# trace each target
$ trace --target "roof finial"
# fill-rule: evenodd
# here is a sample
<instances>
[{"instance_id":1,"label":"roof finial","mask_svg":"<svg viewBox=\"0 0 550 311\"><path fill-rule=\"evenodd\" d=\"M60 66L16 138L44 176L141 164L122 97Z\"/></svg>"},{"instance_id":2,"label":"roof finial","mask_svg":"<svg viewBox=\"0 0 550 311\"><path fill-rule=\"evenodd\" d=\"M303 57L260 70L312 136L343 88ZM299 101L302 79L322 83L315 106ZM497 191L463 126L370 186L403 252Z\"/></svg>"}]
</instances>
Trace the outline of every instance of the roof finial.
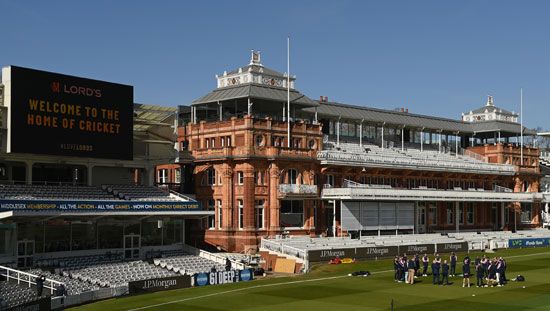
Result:
<instances>
[{"instance_id":1,"label":"roof finial","mask_svg":"<svg viewBox=\"0 0 550 311\"><path fill-rule=\"evenodd\" d=\"M250 65L255 65L262 66L261 61L261 55L260 51L256 51L252 49L251 52L251 58L249 66Z\"/></svg>"},{"instance_id":2,"label":"roof finial","mask_svg":"<svg viewBox=\"0 0 550 311\"><path fill-rule=\"evenodd\" d=\"M488 98L487 101L486 106L494 106L493 96L489 95L488 94Z\"/></svg>"}]
</instances>

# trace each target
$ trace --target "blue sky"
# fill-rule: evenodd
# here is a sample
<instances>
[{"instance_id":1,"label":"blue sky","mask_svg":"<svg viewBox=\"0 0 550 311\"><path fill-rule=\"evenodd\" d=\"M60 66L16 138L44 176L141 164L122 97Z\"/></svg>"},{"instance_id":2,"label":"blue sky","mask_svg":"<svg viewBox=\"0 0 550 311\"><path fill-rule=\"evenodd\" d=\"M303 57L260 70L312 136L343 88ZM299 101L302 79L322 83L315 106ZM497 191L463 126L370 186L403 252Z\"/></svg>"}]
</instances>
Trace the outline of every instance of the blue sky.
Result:
<instances>
[{"instance_id":1,"label":"blue sky","mask_svg":"<svg viewBox=\"0 0 550 311\"><path fill-rule=\"evenodd\" d=\"M407 107L411 112L459 119L460 114L483 105L488 94L495 96L495 105L519 112L519 88L524 87L524 121L528 127L541 126L549 131L550 99L550 1L295 1L36 1L0 0L3 35L0 56L0 65L18 65L134 85L135 102L165 105L187 104L215 88L214 74L248 64L250 49L261 49L263 64L279 71L286 70L286 36L291 35L291 73L297 75L297 89L316 100L321 94L339 102L383 108Z\"/></svg>"}]
</instances>

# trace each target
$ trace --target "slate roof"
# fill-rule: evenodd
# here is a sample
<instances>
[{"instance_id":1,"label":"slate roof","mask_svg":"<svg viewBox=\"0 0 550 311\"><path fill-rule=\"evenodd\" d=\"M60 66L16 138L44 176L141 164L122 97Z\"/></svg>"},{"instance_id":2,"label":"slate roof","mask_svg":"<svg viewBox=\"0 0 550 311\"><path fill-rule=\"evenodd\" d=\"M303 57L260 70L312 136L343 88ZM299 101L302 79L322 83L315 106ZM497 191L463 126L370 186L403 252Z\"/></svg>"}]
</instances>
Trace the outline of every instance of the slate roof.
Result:
<instances>
[{"instance_id":1,"label":"slate roof","mask_svg":"<svg viewBox=\"0 0 550 311\"><path fill-rule=\"evenodd\" d=\"M225 87L216 89L202 97L192 102L193 105L244 98L254 98L282 102L287 102L287 89L283 88L251 83L235 86ZM291 103L297 103L303 106L314 107L320 104L297 91L290 89L290 99Z\"/></svg>"},{"instance_id":2,"label":"slate roof","mask_svg":"<svg viewBox=\"0 0 550 311\"><path fill-rule=\"evenodd\" d=\"M398 125L403 125L410 128L440 130L447 132L478 133L494 131L498 131L514 133L520 133L520 125L516 123L495 120L489 121L472 123L451 119L410 113L390 110L359 106L350 105L332 102L324 103L315 108L306 108L305 111L313 113L317 110L319 116L341 117L343 119L354 120L358 121L363 120L372 123ZM524 129L524 134L529 135L535 134L534 130Z\"/></svg>"}]
</instances>

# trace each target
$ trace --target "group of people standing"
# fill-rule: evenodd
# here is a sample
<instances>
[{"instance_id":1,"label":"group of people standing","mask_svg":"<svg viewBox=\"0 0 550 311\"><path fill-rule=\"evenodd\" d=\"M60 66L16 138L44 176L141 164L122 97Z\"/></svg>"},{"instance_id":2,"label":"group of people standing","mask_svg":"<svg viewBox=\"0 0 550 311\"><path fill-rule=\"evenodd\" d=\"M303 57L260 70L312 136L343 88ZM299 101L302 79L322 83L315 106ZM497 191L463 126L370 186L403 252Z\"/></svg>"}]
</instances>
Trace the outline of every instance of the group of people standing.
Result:
<instances>
[{"instance_id":1,"label":"group of people standing","mask_svg":"<svg viewBox=\"0 0 550 311\"><path fill-rule=\"evenodd\" d=\"M430 257L426 254L420 258L418 254L408 258L406 254L402 256L396 256L394 260L394 278L396 282L404 282L408 284L414 284L416 278L421 276L428 277L428 267L431 268L432 278L433 285L450 285L448 276L455 277L458 258L454 252L450 255L448 260L440 258L439 254L435 254L430 266ZM502 257L490 259L485 256L481 260L478 256L474 262L474 268L476 272L477 284L478 287L485 286L503 286L506 281L505 273L506 267L506 262ZM471 267L471 260L467 255L462 262L463 282L463 287L470 287Z\"/></svg>"},{"instance_id":2,"label":"group of people standing","mask_svg":"<svg viewBox=\"0 0 550 311\"><path fill-rule=\"evenodd\" d=\"M476 257L474 264L475 269L476 273L476 283L477 287L502 286L506 283L506 260L502 257L495 257L490 259L485 256L481 257L483 258Z\"/></svg>"}]
</instances>

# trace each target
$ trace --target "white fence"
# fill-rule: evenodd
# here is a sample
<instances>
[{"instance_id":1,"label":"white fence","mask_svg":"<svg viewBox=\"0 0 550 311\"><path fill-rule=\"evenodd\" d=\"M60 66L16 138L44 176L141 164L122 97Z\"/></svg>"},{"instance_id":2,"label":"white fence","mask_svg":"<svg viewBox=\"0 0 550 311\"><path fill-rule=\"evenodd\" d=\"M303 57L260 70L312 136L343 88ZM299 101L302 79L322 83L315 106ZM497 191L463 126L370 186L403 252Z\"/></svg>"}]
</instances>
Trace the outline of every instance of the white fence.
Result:
<instances>
[{"instance_id":1,"label":"white fence","mask_svg":"<svg viewBox=\"0 0 550 311\"><path fill-rule=\"evenodd\" d=\"M221 264L225 264L226 262L226 257L215 253L211 253L204 250L201 250L192 246L185 244L183 246L183 250L188 253L193 255L202 257L203 258L208 259ZM242 270L247 268L245 264L230 259L233 268L235 269Z\"/></svg>"},{"instance_id":2,"label":"white fence","mask_svg":"<svg viewBox=\"0 0 550 311\"><path fill-rule=\"evenodd\" d=\"M32 287L32 285L36 285L36 278L38 278L38 275L36 275L18 270L3 266L0 266L0 276L6 277L6 281L14 280L19 284L27 284L24 286ZM43 284L44 288L45 288L50 290L50 294L53 294L57 286L64 283L50 279L46 279Z\"/></svg>"},{"instance_id":3,"label":"white fence","mask_svg":"<svg viewBox=\"0 0 550 311\"><path fill-rule=\"evenodd\" d=\"M324 150L317 153L317 159L330 164L344 162L348 164L358 163L358 165L390 166L411 167L415 168L420 167L428 167L435 170L479 171L485 172L509 174L513 174L515 171L513 165L497 164L482 162L476 162L476 163L457 160L452 160L440 158L426 158L398 157L389 155L375 154L363 154L328 151Z\"/></svg>"}]
</instances>

